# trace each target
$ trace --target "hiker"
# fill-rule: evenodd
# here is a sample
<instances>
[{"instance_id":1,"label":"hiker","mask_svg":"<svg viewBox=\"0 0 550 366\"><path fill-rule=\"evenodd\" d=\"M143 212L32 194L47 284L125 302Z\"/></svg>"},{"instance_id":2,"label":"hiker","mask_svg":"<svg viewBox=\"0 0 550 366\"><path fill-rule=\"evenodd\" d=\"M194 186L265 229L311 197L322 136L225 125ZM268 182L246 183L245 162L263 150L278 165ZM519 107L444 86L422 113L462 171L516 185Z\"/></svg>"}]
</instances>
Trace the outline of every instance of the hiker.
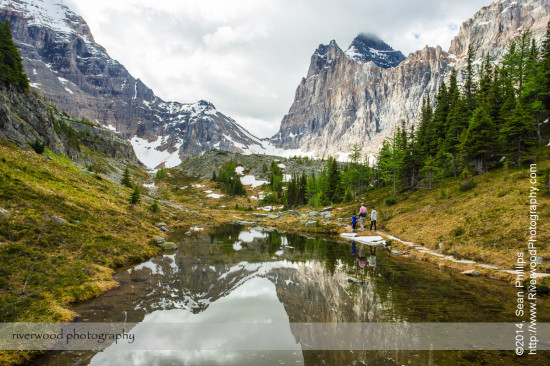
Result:
<instances>
[{"instance_id":1,"label":"hiker","mask_svg":"<svg viewBox=\"0 0 550 366\"><path fill-rule=\"evenodd\" d=\"M361 226L361 231L365 231L364 226L367 215L368 214L367 209L362 202L361 205L358 215L359 217L360 228Z\"/></svg>"},{"instance_id":2,"label":"hiker","mask_svg":"<svg viewBox=\"0 0 550 366\"><path fill-rule=\"evenodd\" d=\"M373 205L371 212L371 223L370 228L371 232L374 224L374 231L378 230L377 229L376 225L377 217L377 212Z\"/></svg>"},{"instance_id":3,"label":"hiker","mask_svg":"<svg viewBox=\"0 0 550 366\"><path fill-rule=\"evenodd\" d=\"M357 258L359 265L360 268L364 268L366 265L366 259L364 251L364 245L362 244L361 243L358 252L358 258Z\"/></svg>"},{"instance_id":4,"label":"hiker","mask_svg":"<svg viewBox=\"0 0 550 366\"><path fill-rule=\"evenodd\" d=\"M358 252L357 251L357 249L356 245L354 241L352 241L351 249L351 253L354 257Z\"/></svg>"},{"instance_id":5,"label":"hiker","mask_svg":"<svg viewBox=\"0 0 550 366\"><path fill-rule=\"evenodd\" d=\"M353 214L352 219L352 227L354 234L356 231L356 227L358 218L357 217L355 214Z\"/></svg>"}]
</instances>

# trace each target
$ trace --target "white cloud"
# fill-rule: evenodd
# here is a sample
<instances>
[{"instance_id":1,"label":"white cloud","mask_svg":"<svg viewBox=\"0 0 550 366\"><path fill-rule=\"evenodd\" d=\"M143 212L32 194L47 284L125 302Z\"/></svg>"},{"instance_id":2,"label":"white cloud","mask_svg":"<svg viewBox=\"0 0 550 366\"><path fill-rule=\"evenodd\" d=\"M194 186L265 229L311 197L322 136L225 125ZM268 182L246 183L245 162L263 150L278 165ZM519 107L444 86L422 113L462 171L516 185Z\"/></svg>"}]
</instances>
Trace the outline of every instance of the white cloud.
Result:
<instances>
[{"instance_id":1,"label":"white cloud","mask_svg":"<svg viewBox=\"0 0 550 366\"><path fill-rule=\"evenodd\" d=\"M97 42L103 45L111 56L121 62L135 78L139 78L163 99L190 102L204 99L260 137L270 136L277 132L279 123L291 105L297 85L308 69L311 55L319 44L335 39L341 48L345 49L359 32L375 33L393 47L400 50L406 55L427 45L434 46L439 44L446 50L461 24L483 6L489 4L491 0L464 0L460 2L431 0L418 1L388 0L383 2L372 0L345 0L336 2L331 0L241 0L235 1L213 0L157 0L153 2L138 0L102 0L88 1L66 0L70 6L87 21Z\"/></svg>"}]
</instances>

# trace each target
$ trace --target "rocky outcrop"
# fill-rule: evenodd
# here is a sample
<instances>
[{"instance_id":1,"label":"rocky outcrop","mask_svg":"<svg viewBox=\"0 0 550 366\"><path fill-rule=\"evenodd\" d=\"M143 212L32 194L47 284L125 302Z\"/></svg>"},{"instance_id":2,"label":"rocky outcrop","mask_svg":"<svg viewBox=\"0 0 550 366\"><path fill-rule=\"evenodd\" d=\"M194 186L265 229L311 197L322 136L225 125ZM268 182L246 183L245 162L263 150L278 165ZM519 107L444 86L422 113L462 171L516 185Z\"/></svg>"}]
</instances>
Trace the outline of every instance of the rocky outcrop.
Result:
<instances>
[{"instance_id":1,"label":"rocky outcrop","mask_svg":"<svg viewBox=\"0 0 550 366\"><path fill-rule=\"evenodd\" d=\"M79 143L94 150L102 152L123 162L137 165L139 163L129 142L121 139L109 130L80 121L65 117L57 112L34 93L30 92L23 92L14 88L0 87L0 139L8 141L24 149L28 149L30 143L39 142L55 153L65 155L80 163L87 165L93 164L93 158L86 156L79 147Z\"/></svg>"},{"instance_id":2,"label":"rocky outcrop","mask_svg":"<svg viewBox=\"0 0 550 366\"><path fill-rule=\"evenodd\" d=\"M344 157L355 143L361 146L364 153L375 154L384 139L397 122L403 120L410 124L418 117L419 105L423 98L434 93L449 67L450 60L447 53L439 47L435 48L428 47L411 55L395 68L384 69L371 62L361 63L348 58L333 40L328 46L321 45L313 55L307 77L302 80L296 92L295 100L288 113L283 119L279 133L273 137L274 144L286 148L312 152L317 155L330 154Z\"/></svg>"},{"instance_id":3,"label":"rocky outcrop","mask_svg":"<svg viewBox=\"0 0 550 366\"><path fill-rule=\"evenodd\" d=\"M216 110L212 104L204 101L188 104L162 101L145 84L131 75L124 66L109 56L104 48L96 43L84 19L56 0L44 0L37 2L26 0L0 0L0 20L9 19L14 39L24 59L24 66L33 89L38 91L61 110L81 118L86 118L115 130L120 137L132 141L139 158L152 167L164 164L177 165L182 158L217 148L235 152L245 152L248 146L253 145L261 151L262 142L246 131L233 120Z\"/></svg>"},{"instance_id":4,"label":"rocky outcrop","mask_svg":"<svg viewBox=\"0 0 550 366\"><path fill-rule=\"evenodd\" d=\"M472 45L478 61L488 52L498 61L512 39L528 28L540 39L545 33L549 18L549 0L531 0L517 1L505 0L484 8L463 24L458 35L453 41L448 54L439 47L427 47L411 54L403 61L394 67L358 56L350 57L357 48L358 37L345 53L333 40L329 45L321 45L313 54L307 76L302 79L296 91L295 99L288 113L282 120L280 130L271 140L277 146L289 149L298 149L320 156L329 154L345 159L355 143L361 147L363 153L373 155L379 150L384 139L392 134L396 127L403 121L408 128L417 123L423 98L429 97L433 100L440 83L448 77L452 68L460 69L464 66L468 45ZM363 49L372 48L367 45Z\"/></svg>"}]
</instances>

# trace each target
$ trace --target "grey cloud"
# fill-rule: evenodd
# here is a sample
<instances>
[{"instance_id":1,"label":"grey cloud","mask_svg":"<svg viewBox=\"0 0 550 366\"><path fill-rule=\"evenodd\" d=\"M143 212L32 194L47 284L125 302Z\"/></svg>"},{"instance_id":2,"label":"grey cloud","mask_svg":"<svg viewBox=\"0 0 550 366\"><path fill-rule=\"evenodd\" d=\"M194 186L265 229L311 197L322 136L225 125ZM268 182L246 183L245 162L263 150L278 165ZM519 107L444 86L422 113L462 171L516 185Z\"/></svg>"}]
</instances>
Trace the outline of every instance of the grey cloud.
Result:
<instances>
[{"instance_id":1,"label":"grey cloud","mask_svg":"<svg viewBox=\"0 0 550 366\"><path fill-rule=\"evenodd\" d=\"M435 46L426 36L441 26L453 34L452 26L458 27L484 5L488 5L491 0L465 0L461 2L432 0L418 1L388 0L383 2L375 1L348 0L336 2L332 0L281 0L276 2L249 2L250 6L258 6L258 9L246 9L247 13L216 21L183 11L160 7L153 2L134 4L130 13L114 9L92 9L81 15L92 24L101 24L98 29L91 28L97 41L104 44L111 56L119 60L135 77L139 77L161 97L182 102L191 102L201 99L209 100L223 113L234 118L248 128L259 131L257 124L248 126L246 120L266 120L265 129L256 133L261 137L272 136L279 128L272 120L281 120L292 102L297 85L308 69L311 55L320 43L326 44L334 38L342 49L346 49L356 35L362 32L375 34L395 49L406 55L423 47L426 43ZM232 2L220 2L218 6L232 6ZM78 9L78 4L73 0L74 6ZM234 116L243 116L241 121ZM416 40L414 34L420 35Z\"/></svg>"}]
</instances>

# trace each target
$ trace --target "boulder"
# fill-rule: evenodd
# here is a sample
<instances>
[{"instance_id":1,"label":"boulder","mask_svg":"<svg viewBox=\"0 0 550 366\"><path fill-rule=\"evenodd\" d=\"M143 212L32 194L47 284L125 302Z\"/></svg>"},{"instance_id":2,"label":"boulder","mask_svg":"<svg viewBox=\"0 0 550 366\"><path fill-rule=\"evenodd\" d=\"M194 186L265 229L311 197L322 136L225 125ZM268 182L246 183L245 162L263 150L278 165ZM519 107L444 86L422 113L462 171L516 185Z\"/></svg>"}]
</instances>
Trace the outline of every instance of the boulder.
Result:
<instances>
[{"instance_id":1,"label":"boulder","mask_svg":"<svg viewBox=\"0 0 550 366\"><path fill-rule=\"evenodd\" d=\"M155 226L161 228L159 227L163 227L167 225L167 224L163 222L158 222L160 223L156 223Z\"/></svg>"},{"instance_id":2,"label":"boulder","mask_svg":"<svg viewBox=\"0 0 550 366\"><path fill-rule=\"evenodd\" d=\"M317 221L307 221L305 225L307 227L311 226L315 226L317 223Z\"/></svg>"},{"instance_id":3,"label":"boulder","mask_svg":"<svg viewBox=\"0 0 550 366\"><path fill-rule=\"evenodd\" d=\"M320 212L328 212L334 210L334 207L326 207L322 209L321 208Z\"/></svg>"},{"instance_id":4,"label":"boulder","mask_svg":"<svg viewBox=\"0 0 550 366\"><path fill-rule=\"evenodd\" d=\"M159 243L159 245L164 243L165 241L163 237L158 236L154 238L154 240L158 245Z\"/></svg>"},{"instance_id":5,"label":"boulder","mask_svg":"<svg viewBox=\"0 0 550 366\"><path fill-rule=\"evenodd\" d=\"M400 251L396 250L391 250L391 254L396 255L403 255L404 253Z\"/></svg>"},{"instance_id":6,"label":"boulder","mask_svg":"<svg viewBox=\"0 0 550 366\"><path fill-rule=\"evenodd\" d=\"M159 227L161 231L165 232L169 232L169 231L166 227L162 226Z\"/></svg>"},{"instance_id":7,"label":"boulder","mask_svg":"<svg viewBox=\"0 0 550 366\"><path fill-rule=\"evenodd\" d=\"M174 250L178 247L176 243L172 242L165 242L160 245L163 249L168 250Z\"/></svg>"},{"instance_id":8,"label":"boulder","mask_svg":"<svg viewBox=\"0 0 550 366\"><path fill-rule=\"evenodd\" d=\"M466 270L462 272L460 272L464 275L470 276L472 277L476 277L480 276L480 273L477 271L473 269L469 270Z\"/></svg>"},{"instance_id":9,"label":"boulder","mask_svg":"<svg viewBox=\"0 0 550 366\"><path fill-rule=\"evenodd\" d=\"M321 217L324 218L330 218L332 216L331 212L327 211L322 211L320 214Z\"/></svg>"},{"instance_id":10,"label":"boulder","mask_svg":"<svg viewBox=\"0 0 550 366\"><path fill-rule=\"evenodd\" d=\"M51 220L57 223L62 224L66 224L67 222L67 221L57 216L53 215L52 217L51 215Z\"/></svg>"},{"instance_id":11,"label":"boulder","mask_svg":"<svg viewBox=\"0 0 550 366\"><path fill-rule=\"evenodd\" d=\"M311 217L315 217L319 216L319 213L316 211L312 211L307 214L307 215Z\"/></svg>"},{"instance_id":12,"label":"boulder","mask_svg":"<svg viewBox=\"0 0 550 366\"><path fill-rule=\"evenodd\" d=\"M271 214L266 217L270 219L276 219L280 217L277 215L276 215Z\"/></svg>"},{"instance_id":13,"label":"boulder","mask_svg":"<svg viewBox=\"0 0 550 366\"><path fill-rule=\"evenodd\" d=\"M263 218L268 217L269 214L259 213L254 213L250 214L250 216L258 218Z\"/></svg>"}]
</instances>

